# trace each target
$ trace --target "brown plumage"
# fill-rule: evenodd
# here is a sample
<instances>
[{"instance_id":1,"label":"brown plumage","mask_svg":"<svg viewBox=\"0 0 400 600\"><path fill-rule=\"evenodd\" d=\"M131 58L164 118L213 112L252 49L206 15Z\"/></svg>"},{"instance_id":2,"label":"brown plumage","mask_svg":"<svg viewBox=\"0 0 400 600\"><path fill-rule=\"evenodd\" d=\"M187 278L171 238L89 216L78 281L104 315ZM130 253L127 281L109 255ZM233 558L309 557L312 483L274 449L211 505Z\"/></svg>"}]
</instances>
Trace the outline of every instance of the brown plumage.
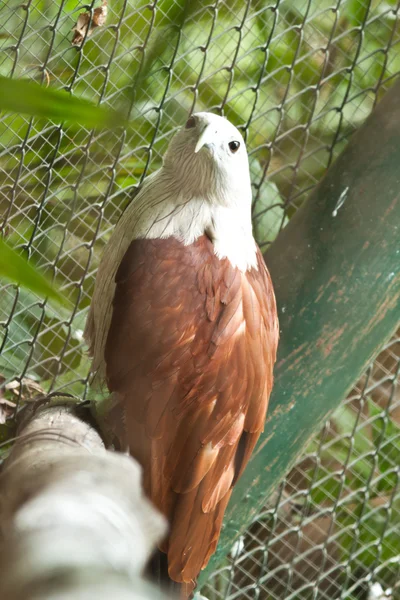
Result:
<instances>
[{"instance_id":1,"label":"brown plumage","mask_svg":"<svg viewBox=\"0 0 400 600\"><path fill-rule=\"evenodd\" d=\"M170 535L160 548L168 555L169 575L173 580L187 584L185 594L190 593L199 572L207 563L217 544L223 517L233 486L245 467L263 428L273 380L273 370L278 340L278 321L272 284L261 254L257 248L257 268L241 271L226 258L218 259L209 238L204 234L187 246L173 237L162 239L137 239L131 242L117 271L111 323L105 347L106 380L114 399L115 429L119 431L120 442L143 466L145 492L170 521Z\"/></svg>"}]
</instances>

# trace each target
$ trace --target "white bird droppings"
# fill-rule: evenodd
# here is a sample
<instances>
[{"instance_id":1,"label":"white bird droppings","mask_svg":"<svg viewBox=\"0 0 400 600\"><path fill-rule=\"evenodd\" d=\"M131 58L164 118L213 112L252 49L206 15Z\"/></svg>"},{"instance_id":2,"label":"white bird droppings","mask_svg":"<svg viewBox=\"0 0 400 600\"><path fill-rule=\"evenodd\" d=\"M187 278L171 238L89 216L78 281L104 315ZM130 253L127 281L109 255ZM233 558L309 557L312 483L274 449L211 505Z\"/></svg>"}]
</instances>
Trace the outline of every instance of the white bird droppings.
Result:
<instances>
[{"instance_id":1,"label":"white bird droppings","mask_svg":"<svg viewBox=\"0 0 400 600\"><path fill-rule=\"evenodd\" d=\"M73 334L74 339L82 343L84 340L84 334L83 330L79 329L77 329Z\"/></svg>"},{"instance_id":2,"label":"white bird droppings","mask_svg":"<svg viewBox=\"0 0 400 600\"><path fill-rule=\"evenodd\" d=\"M243 536L240 536L233 544L231 549L230 554L233 559L237 558L243 552L244 548L244 540Z\"/></svg>"},{"instance_id":3,"label":"white bird droppings","mask_svg":"<svg viewBox=\"0 0 400 600\"><path fill-rule=\"evenodd\" d=\"M332 214L333 217L336 217L339 209L342 207L346 199L347 199L347 195L349 190L349 186L347 186L340 195L337 202Z\"/></svg>"},{"instance_id":4,"label":"white bird droppings","mask_svg":"<svg viewBox=\"0 0 400 600\"><path fill-rule=\"evenodd\" d=\"M368 600L390 600L392 597L392 591L391 589L383 590L382 586L377 581L370 586L368 596Z\"/></svg>"}]
</instances>

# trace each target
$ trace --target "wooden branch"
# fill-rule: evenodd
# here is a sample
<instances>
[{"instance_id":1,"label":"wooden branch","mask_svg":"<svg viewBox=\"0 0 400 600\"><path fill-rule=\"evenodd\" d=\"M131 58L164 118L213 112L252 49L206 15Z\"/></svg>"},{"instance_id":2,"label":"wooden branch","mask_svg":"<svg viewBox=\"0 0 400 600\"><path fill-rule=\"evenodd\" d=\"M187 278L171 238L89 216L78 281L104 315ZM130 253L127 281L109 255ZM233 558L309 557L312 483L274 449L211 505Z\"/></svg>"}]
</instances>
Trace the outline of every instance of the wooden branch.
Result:
<instances>
[{"instance_id":1,"label":"wooden branch","mask_svg":"<svg viewBox=\"0 0 400 600\"><path fill-rule=\"evenodd\" d=\"M10 454L4 465L0 478L0 525L2 536L0 551L0 597L9 600L25 600L58 598L140 600L165 597L142 579L141 574L150 555L166 530L165 520L142 495L140 466L128 456L107 451L96 430L78 416L76 405L66 402L57 406L46 404L25 418Z\"/></svg>"}]
</instances>

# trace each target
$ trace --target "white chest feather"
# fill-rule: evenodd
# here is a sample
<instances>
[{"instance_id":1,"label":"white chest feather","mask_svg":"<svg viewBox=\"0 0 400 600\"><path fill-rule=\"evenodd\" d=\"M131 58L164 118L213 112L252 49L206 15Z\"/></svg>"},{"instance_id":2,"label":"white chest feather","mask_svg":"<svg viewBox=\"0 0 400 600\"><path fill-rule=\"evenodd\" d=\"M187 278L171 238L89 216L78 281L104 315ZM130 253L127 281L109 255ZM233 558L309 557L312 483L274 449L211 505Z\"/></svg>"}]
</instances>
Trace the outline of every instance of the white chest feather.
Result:
<instances>
[{"instance_id":1,"label":"white chest feather","mask_svg":"<svg viewBox=\"0 0 400 600\"><path fill-rule=\"evenodd\" d=\"M147 180L147 184L128 208L118 224L113 236L120 237L122 233L128 233L130 240L138 238L161 238L173 236L178 238L186 245L193 243L196 239L205 233L209 236L213 243L216 255L220 258L228 258L232 265L243 271L253 268L257 268L256 247L252 232L250 206L246 198L238 199L237 205L233 204L229 207L219 204L217 200L184 194L166 179L158 178L159 172Z\"/></svg>"}]
</instances>

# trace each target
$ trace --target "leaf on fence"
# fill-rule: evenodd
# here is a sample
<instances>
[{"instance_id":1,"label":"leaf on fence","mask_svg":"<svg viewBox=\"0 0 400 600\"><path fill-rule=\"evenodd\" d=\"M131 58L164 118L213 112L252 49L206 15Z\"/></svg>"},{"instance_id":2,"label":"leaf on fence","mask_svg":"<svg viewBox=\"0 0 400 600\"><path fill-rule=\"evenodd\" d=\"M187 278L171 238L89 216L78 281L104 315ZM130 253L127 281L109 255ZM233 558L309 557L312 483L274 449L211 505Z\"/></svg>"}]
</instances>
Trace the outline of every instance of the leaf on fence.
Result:
<instances>
[{"instance_id":1,"label":"leaf on fence","mask_svg":"<svg viewBox=\"0 0 400 600\"><path fill-rule=\"evenodd\" d=\"M5 397L4 393L6 388L5 387L5 383L6 379L0 372L0 425L4 425L8 419L13 415L16 404Z\"/></svg>"},{"instance_id":2,"label":"leaf on fence","mask_svg":"<svg viewBox=\"0 0 400 600\"><path fill-rule=\"evenodd\" d=\"M66 92L43 87L33 82L22 79L12 79L0 76L0 110L16 113L21 113L52 120L58 122L67 121L91 128L106 128L124 125L124 120L120 113L94 104L84 99L77 98Z\"/></svg>"},{"instance_id":3,"label":"leaf on fence","mask_svg":"<svg viewBox=\"0 0 400 600\"><path fill-rule=\"evenodd\" d=\"M85 36L89 37L97 27L101 27L105 24L107 16L107 0L103 0L102 5L94 10L92 17L90 11L84 12L79 15L77 22L73 29L74 33L72 41L72 45L79 45L84 41Z\"/></svg>"},{"instance_id":4,"label":"leaf on fence","mask_svg":"<svg viewBox=\"0 0 400 600\"><path fill-rule=\"evenodd\" d=\"M0 397L0 425L4 425L8 419L12 417L15 411L15 407L16 405L14 402L10 401L5 398Z\"/></svg>"},{"instance_id":5,"label":"leaf on fence","mask_svg":"<svg viewBox=\"0 0 400 600\"><path fill-rule=\"evenodd\" d=\"M46 278L19 253L8 246L5 241L0 238L0 276L15 282L29 289L44 298L49 298L65 305L67 301Z\"/></svg>"}]
</instances>

